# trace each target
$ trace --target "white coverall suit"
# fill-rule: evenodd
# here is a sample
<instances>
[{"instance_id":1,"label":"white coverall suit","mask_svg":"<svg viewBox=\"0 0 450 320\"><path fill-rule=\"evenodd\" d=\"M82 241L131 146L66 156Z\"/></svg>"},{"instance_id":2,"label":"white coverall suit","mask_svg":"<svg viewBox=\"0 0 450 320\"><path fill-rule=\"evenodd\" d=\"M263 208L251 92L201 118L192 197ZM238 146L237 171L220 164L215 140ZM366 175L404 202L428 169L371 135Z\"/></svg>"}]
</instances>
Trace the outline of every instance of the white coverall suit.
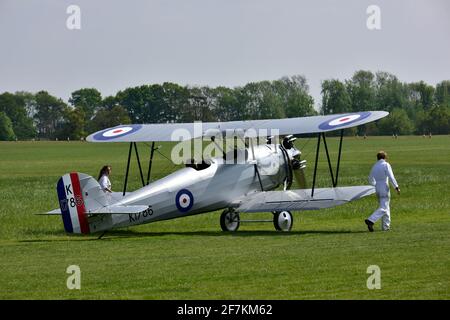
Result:
<instances>
[{"instance_id":1,"label":"white coverall suit","mask_svg":"<svg viewBox=\"0 0 450 320\"><path fill-rule=\"evenodd\" d=\"M382 230L389 230L390 226L390 197L389 180L394 187L398 189L398 184L395 178L390 164L383 159L381 159L376 162L371 171L369 177L369 183L375 186L377 195L379 202L379 206L368 219L369 220L374 223L382 217Z\"/></svg>"},{"instance_id":2,"label":"white coverall suit","mask_svg":"<svg viewBox=\"0 0 450 320\"><path fill-rule=\"evenodd\" d=\"M101 189L105 192L107 192L107 190L111 190L111 183L107 175L102 175L98 182L99 182Z\"/></svg>"}]
</instances>

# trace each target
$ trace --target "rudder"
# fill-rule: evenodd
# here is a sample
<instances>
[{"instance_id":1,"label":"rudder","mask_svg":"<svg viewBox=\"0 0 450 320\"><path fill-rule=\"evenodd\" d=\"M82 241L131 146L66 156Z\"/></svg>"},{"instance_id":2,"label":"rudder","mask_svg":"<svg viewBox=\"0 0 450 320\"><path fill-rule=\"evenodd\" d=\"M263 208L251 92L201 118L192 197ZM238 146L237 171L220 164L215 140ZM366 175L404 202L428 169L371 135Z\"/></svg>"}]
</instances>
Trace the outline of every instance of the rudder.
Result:
<instances>
[{"instance_id":1,"label":"rudder","mask_svg":"<svg viewBox=\"0 0 450 320\"><path fill-rule=\"evenodd\" d=\"M80 178L84 179L88 178L93 180L96 182L93 178L83 174L72 172L74 173L66 174L60 178L57 184L57 192L65 230L67 233L84 234L90 233L88 218L86 211L85 201L82 187L80 183ZM86 191L86 197L88 194Z\"/></svg>"}]
</instances>

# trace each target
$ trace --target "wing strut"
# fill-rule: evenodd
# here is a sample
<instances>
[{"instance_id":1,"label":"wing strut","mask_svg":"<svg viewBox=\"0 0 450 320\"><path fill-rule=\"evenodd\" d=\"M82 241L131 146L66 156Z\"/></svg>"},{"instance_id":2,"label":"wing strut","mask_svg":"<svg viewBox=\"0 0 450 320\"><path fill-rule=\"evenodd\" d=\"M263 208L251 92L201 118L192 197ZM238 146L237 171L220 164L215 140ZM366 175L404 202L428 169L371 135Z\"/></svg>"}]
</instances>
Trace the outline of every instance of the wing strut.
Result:
<instances>
[{"instance_id":1,"label":"wing strut","mask_svg":"<svg viewBox=\"0 0 450 320\"><path fill-rule=\"evenodd\" d=\"M328 149L326 141L325 133L322 133L323 140L325 148L327 159L329 169L332 182L332 185L335 186L335 182L332 168L330 158Z\"/></svg>"},{"instance_id":2,"label":"wing strut","mask_svg":"<svg viewBox=\"0 0 450 320\"><path fill-rule=\"evenodd\" d=\"M343 135L344 131L343 128L340 132L340 136L339 151L337 165L336 172L336 176L335 181L333 187L336 187L338 183L338 177L340 165L341 153L342 149Z\"/></svg>"},{"instance_id":3,"label":"wing strut","mask_svg":"<svg viewBox=\"0 0 450 320\"><path fill-rule=\"evenodd\" d=\"M255 171L258 178L261 190L261 191L265 191L264 190L261 179L257 164L255 161L254 165ZM255 159L254 148L253 140L250 137L250 143L252 151L253 160L256 161Z\"/></svg>"},{"instance_id":4,"label":"wing strut","mask_svg":"<svg viewBox=\"0 0 450 320\"><path fill-rule=\"evenodd\" d=\"M134 144L135 151L138 165L141 179L142 185L145 186L145 182L144 181L142 169L139 157L139 155L137 147L136 142L132 143Z\"/></svg>"},{"instance_id":5,"label":"wing strut","mask_svg":"<svg viewBox=\"0 0 450 320\"><path fill-rule=\"evenodd\" d=\"M152 142L149 163L147 178L147 186L150 182L150 179L152 164L154 153L154 151L157 149L153 146L155 146L155 142Z\"/></svg>"},{"instance_id":6,"label":"wing strut","mask_svg":"<svg viewBox=\"0 0 450 320\"><path fill-rule=\"evenodd\" d=\"M123 195L124 196L125 196L127 184L129 171L130 162L131 156L133 145L133 144L131 141L130 144L128 156L126 171L124 184Z\"/></svg>"},{"instance_id":7,"label":"wing strut","mask_svg":"<svg viewBox=\"0 0 450 320\"><path fill-rule=\"evenodd\" d=\"M130 166L131 156L132 150L134 145L134 147L137 161L141 180L141 181L144 187L145 185L145 184L141 165L138 150L136 143L137 142L130 142L126 171L123 192L123 196L124 196L126 192ZM149 178L150 173L149 171L148 176ZM151 164L151 159L150 162ZM149 169L150 171L150 166Z\"/></svg>"},{"instance_id":8,"label":"wing strut","mask_svg":"<svg viewBox=\"0 0 450 320\"><path fill-rule=\"evenodd\" d=\"M343 136L344 130L340 130L340 135L339 150L336 171L336 176L334 176L331 162L328 148L326 140L325 132L319 133L318 136L315 163L312 188L311 191L311 197L313 197L314 193L316 178L318 162L320 148L321 138L322 136L324 144L327 160L333 188L337 186L338 182L338 178L339 172L342 149Z\"/></svg>"},{"instance_id":9,"label":"wing strut","mask_svg":"<svg viewBox=\"0 0 450 320\"><path fill-rule=\"evenodd\" d=\"M313 198L314 194L314 192L316 177L318 161L320 146L321 133L318 134L318 139L316 153L315 164L313 178L313 182L311 192L311 198Z\"/></svg>"}]
</instances>

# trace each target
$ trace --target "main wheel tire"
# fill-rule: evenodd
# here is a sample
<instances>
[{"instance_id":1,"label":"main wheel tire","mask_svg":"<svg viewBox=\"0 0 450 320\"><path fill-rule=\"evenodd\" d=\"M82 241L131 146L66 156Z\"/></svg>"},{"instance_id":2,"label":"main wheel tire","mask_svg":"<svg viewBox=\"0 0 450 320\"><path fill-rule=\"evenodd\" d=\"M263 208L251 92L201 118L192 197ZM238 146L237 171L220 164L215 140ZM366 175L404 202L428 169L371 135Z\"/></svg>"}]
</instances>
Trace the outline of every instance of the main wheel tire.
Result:
<instances>
[{"instance_id":1,"label":"main wheel tire","mask_svg":"<svg viewBox=\"0 0 450 320\"><path fill-rule=\"evenodd\" d=\"M287 232L291 230L293 225L293 217L290 211L282 211L280 212L274 212L273 222L274 224L275 229L279 231Z\"/></svg>"},{"instance_id":2,"label":"main wheel tire","mask_svg":"<svg viewBox=\"0 0 450 320\"><path fill-rule=\"evenodd\" d=\"M233 232L237 231L240 225L240 218L239 213L236 212L232 210L226 209L228 210L224 210L220 217L220 224L223 231Z\"/></svg>"}]
</instances>

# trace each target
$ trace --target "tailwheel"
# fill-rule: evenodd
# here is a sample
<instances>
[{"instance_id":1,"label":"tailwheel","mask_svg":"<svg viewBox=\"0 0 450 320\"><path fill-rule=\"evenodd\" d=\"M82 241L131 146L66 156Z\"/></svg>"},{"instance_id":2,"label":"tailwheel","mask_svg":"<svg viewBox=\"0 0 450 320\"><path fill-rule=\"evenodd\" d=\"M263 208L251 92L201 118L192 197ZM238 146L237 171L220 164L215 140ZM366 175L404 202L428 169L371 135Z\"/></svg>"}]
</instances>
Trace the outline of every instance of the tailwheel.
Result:
<instances>
[{"instance_id":1,"label":"tailwheel","mask_svg":"<svg viewBox=\"0 0 450 320\"><path fill-rule=\"evenodd\" d=\"M287 232L291 230L293 225L293 217L290 211L282 211L280 212L274 212L273 222L274 224L275 229L279 231Z\"/></svg>"},{"instance_id":2,"label":"tailwheel","mask_svg":"<svg viewBox=\"0 0 450 320\"><path fill-rule=\"evenodd\" d=\"M220 217L220 224L223 231L227 231L232 232L237 231L240 225L240 218L239 213L238 213L231 209L227 209L222 212L222 213Z\"/></svg>"}]
</instances>

